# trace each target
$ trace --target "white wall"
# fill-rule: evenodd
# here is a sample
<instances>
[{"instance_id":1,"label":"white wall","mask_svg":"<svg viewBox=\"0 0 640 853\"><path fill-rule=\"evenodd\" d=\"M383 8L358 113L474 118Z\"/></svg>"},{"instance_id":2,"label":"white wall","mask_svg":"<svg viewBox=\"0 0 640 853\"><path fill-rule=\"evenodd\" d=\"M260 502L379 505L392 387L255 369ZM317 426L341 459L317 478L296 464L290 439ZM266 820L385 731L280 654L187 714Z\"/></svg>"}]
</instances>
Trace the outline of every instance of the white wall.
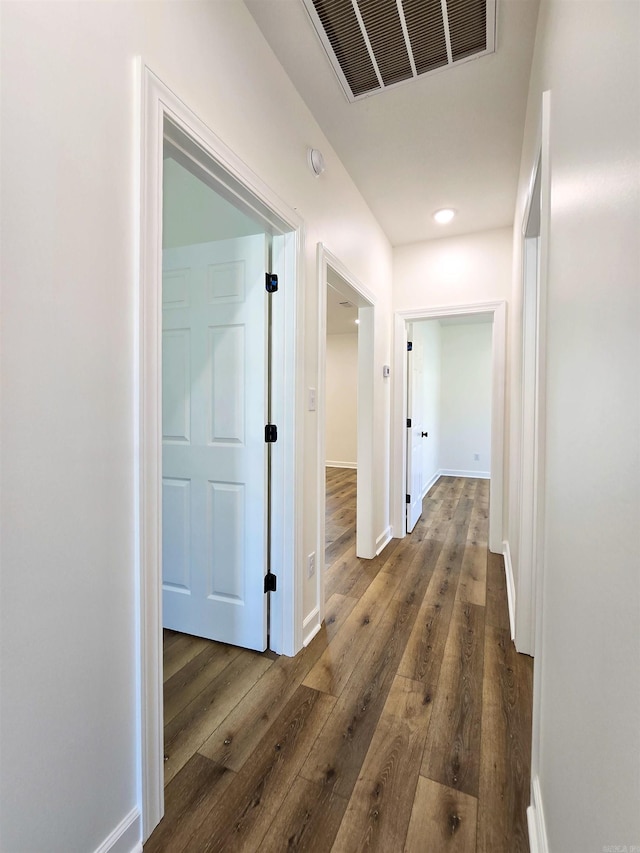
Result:
<instances>
[{"instance_id":1,"label":"white wall","mask_svg":"<svg viewBox=\"0 0 640 853\"><path fill-rule=\"evenodd\" d=\"M411 334L414 342L414 352L423 351L423 429L429 434L422 444L423 481L427 486L439 472L459 472L460 476L488 476L490 472L491 428L492 322L441 324L439 319L413 322ZM481 457L477 462L473 459L475 452Z\"/></svg>"},{"instance_id":2,"label":"white wall","mask_svg":"<svg viewBox=\"0 0 640 853\"><path fill-rule=\"evenodd\" d=\"M2 531L0 849L51 852L92 851L129 815L137 832L136 602L134 504L135 255L138 226L134 202L136 109L133 62L138 54L305 222L304 270L304 386L317 387L317 313L316 242L321 241L376 295L375 382L376 458L388 459L389 390L382 377L382 364L389 362L391 246L241 2L151 3L38 2L2 4ZM316 550L316 415L299 404L304 445L303 553ZM375 480L375 523L380 532L388 526L388 465L381 465ZM322 148L328 168L320 179L313 178L305 160L308 145ZM317 606L315 584L304 580L303 615Z\"/></svg>"},{"instance_id":3,"label":"white wall","mask_svg":"<svg viewBox=\"0 0 640 853\"><path fill-rule=\"evenodd\" d=\"M357 402L358 358L358 334L327 334L326 365L326 460L328 464L356 467L357 463Z\"/></svg>"},{"instance_id":4,"label":"white wall","mask_svg":"<svg viewBox=\"0 0 640 853\"><path fill-rule=\"evenodd\" d=\"M466 472L459 475L472 476L469 472L486 477L490 474L491 444L492 323L479 323L475 324L445 325L441 328L441 383L440 468L448 472ZM477 453L479 460L473 459Z\"/></svg>"},{"instance_id":5,"label":"white wall","mask_svg":"<svg viewBox=\"0 0 640 853\"><path fill-rule=\"evenodd\" d=\"M395 311L418 308L429 308L509 299L511 295L512 269L512 228L506 228L396 247L393 251L394 284L393 305Z\"/></svg>"},{"instance_id":6,"label":"white wall","mask_svg":"<svg viewBox=\"0 0 640 853\"><path fill-rule=\"evenodd\" d=\"M514 313L517 317L520 303L520 232L528 181L534 162L543 90L551 91L550 143L551 179L550 238L548 243L546 533L542 618L536 639L535 662L533 773L538 775L550 853L580 853L640 844L640 537L637 530L640 517L640 242L640 4L615 0L574 3L554 0L541 6L531 83L515 221ZM512 396L520 395L515 374Z\"/></svg>"}]
</instances>

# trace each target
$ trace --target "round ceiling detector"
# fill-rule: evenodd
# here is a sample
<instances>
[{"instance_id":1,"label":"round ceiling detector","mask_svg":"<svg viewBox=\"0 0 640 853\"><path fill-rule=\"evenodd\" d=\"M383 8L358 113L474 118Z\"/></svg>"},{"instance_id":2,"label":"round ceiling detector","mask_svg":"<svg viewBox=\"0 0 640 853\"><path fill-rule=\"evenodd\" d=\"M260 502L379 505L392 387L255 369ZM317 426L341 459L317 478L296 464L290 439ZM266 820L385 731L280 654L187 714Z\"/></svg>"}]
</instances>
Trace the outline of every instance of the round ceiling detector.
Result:
<instances>
[{"instance_id":1,"label":"round ceiling detector","mask_svg":"<svg viewBox=\"0 0 640 853\"><path fill-rule=\"evenodd\" d=\"M323 155L318 149L312 148L308 148L307 153L307 159L310 168L316 177L321 175L325 169L325 163Z\"/></svg>"},{"instance_id":2,"label":"round ceiling detector","mask_svg":"<svg viewBox=\"0 0 640 853\"><path fill-rule=\"evenodd\" d=\"M448 208L444 208L437 211L433 214L434 219L441 224L446 224L452 221L456 214L455 209Z\"/></svg>"}]
</instances>

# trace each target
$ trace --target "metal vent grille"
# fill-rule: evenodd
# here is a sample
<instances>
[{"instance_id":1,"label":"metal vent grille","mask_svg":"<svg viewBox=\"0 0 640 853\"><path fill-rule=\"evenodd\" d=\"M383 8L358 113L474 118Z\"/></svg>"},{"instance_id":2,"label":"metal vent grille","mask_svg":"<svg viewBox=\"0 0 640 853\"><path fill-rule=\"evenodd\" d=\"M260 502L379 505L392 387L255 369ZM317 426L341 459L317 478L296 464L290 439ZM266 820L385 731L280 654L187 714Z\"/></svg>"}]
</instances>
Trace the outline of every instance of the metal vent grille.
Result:
<instances>
[{"instance_id":1,"label":"metal vent grille","mask_svg":"<svg viewBox=\"0 0 640 853\"><path fill-rule=\"evenodd\" d=\"M439 69L493 52L495 48L495 0L303 0L312 21L349 100L355 100Z\"/></svg>"}]
</instances>

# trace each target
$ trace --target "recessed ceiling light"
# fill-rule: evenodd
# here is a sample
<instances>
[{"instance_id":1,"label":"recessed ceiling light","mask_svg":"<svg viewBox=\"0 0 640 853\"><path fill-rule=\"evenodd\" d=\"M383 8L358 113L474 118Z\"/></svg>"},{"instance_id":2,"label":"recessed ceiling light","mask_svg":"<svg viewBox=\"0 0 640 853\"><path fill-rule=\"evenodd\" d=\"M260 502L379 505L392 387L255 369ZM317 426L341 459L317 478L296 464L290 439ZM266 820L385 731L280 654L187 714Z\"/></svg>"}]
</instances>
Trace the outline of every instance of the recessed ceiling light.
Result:
<instances>
[{"instance_id":1,"label":"recessed ceiling light","mask_svg":"<svg viewBox=\"0 0 640 853\"><path fill-rule=\"evenodd\" d=\"M456 214L456 210L449 208L445 208L437 211L433 214L434 219L440 224L446 224L452 221Z\"/></svg>"}]
</instances>

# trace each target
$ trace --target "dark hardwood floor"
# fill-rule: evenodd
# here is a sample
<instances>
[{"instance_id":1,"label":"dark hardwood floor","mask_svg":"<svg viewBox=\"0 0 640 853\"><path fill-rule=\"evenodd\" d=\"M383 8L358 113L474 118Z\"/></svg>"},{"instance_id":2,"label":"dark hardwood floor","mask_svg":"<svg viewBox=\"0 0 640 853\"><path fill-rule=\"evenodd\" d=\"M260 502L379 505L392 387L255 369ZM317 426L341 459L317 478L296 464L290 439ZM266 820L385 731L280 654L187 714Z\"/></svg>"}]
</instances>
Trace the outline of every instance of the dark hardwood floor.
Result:
<instances>
[{"instance_id":1,"label":"dark hardwood floor","mask_svg":"<svg viewBox=\"0 0 640 853\"><path fill-rule=\"evenodd\" d=\"M515 853L529 850L525 812L529 797L532 660L517 653L510 639L503 559L487 550L488 481L443 477L425 497L422 516L410 537L393 541L371 562L355 558L355 471L327 469L326 620L321 632L294 659L258 653L165 631L165 816L144 847L145 853L157 851L362 851L464 851L470 853Z\"/></svg>"}]
</instances>

